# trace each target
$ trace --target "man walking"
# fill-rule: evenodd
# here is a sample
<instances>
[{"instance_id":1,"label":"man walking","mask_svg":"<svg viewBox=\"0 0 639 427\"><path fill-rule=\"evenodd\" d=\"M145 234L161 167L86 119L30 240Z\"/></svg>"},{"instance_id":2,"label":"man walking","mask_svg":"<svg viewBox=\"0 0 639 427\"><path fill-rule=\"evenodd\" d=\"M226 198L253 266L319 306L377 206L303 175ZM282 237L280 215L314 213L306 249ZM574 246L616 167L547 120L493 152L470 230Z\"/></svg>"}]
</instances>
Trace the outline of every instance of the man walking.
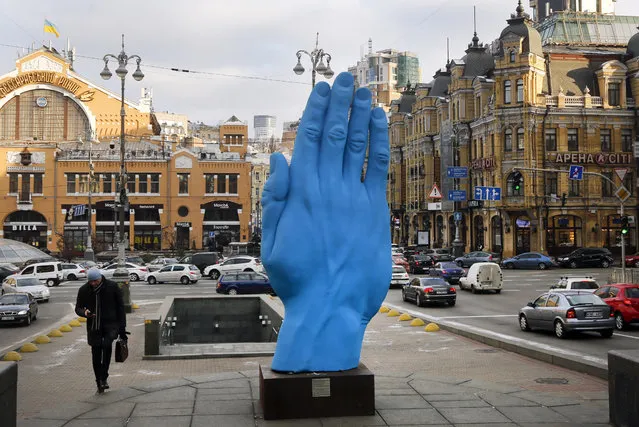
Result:
<instances>
[{"instance_id":1,"label":"man walking","mask_svg":"<svg viewBox=\"0 0 639 427\"><path fill-rule=\"evenodd\" d=\"M117 283L106 279L97 268L93 267L87 273L88 282L80 287L78 292L75 311L78 315L87 318L87 340L92 349L92 359L98 392L100 393L109 388L107 381L113 342L118 336L126 341L126 318L122 293Z\"/></svg>"}]
</instances>

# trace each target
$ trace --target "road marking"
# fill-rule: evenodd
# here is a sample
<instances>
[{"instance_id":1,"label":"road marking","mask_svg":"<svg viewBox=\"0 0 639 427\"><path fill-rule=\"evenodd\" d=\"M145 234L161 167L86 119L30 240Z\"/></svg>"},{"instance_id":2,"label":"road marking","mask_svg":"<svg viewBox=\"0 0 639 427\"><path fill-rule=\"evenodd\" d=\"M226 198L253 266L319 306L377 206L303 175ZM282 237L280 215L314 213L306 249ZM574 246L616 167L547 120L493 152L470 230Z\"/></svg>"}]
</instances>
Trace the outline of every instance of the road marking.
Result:
<instances>
[{"instance_id":1,"label":"road marking","mask_svg":"<svg viewBox=\"0 0 639 427\"><path fill-rule=\"evenodd\" d=\"M639 337L623 334L621 334L616 332L615 331L614 336L619 336L623 337L628 338L639 340Z\"/></svg>"},{"instance_id":2,"label":"road marking","mask_svg":"<svg viewBox=\"0 0 639 427\"><path fill-rule=\"evenodd\" d=\"M518 289L502 289L502 292L519 292L522 290Z\"/></svg>"},{"instance_id":3,"label":"road marking","mask_svg":"<svg viewBox=\"0 0 639 427\"><path fill-rule=\"evenodd\" d=\"M518 315L515 315L509 314L507 315L479 315L457 316L451 316L439 317L439 319L455 319L474 318L495 318L514 317L518 317Z\"/></svg>"}]
</instances>

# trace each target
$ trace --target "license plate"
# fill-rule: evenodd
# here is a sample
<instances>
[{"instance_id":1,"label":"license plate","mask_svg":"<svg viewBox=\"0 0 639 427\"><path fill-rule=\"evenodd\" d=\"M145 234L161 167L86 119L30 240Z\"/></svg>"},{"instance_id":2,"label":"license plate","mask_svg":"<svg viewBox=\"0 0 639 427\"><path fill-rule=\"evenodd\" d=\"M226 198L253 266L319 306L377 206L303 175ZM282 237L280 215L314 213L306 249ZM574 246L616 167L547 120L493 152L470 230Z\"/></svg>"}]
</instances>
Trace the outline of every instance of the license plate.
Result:
<instances>
[{"instance_id":1,"label":"license plate","mask_svg":"<svg viewBox=\"0 0 639 427\"><path fill-rule=\"evenodd\" d=\"M1 318L0 319L0 320L4 321L8 321L15 320L15 317L3 317Z\"/></svg>"},{"instance_id":2,"label":"license plate","mask_svg":"<svg viewBox=\"0 0 639 427\"><path fill-rule=\"evenodd\" d=\"M446 291L438 291L435 293L440 294L445 294L448 292Z\"/></svg>"},{"instance_id":3,"label":"license plate","mask_svg":"<svg viewBox=\"0 0 639 427\"><path fill-rule=\"evenodd\" d=\"M603 317L602 313L598 312L586 312L585 315L586 318L601 318Z\"/></svg>"}]
</instances>

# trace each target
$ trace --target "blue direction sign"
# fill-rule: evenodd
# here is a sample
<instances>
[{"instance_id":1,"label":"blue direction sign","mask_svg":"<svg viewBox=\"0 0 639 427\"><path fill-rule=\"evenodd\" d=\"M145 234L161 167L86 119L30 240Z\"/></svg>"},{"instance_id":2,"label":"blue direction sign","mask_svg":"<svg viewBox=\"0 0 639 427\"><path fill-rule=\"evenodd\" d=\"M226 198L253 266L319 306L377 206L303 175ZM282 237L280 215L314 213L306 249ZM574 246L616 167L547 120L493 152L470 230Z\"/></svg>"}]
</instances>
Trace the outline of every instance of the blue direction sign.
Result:
<instances>
[{"instance_id":1,"label":"blue direction sign","mask_svg":"<svg viewBox=\"0 0 639 427\"><path fill-rule=\"evenodd\" d=\"M497 187L492 187L478 186L474 188L474 200L480 200L497 201L501 200L501 188Z\"/></svg>"},{"instance_id":2,"label":"blue direction sign","mask_svg":"<svg viewBox=\"0 0 639 427\"><path fill-rule=\"evenodd\" d=\"M466 191L464 190L449 190L448 193L448 197L449 201L455 201L453 202L461 201L465 201L467 200Z\"/></svg>"},{"instance_id":3,"label":"blue direction sign","mask_svg":"<svg viewBox=\"0 0 639 427\"><path fill-rule=\"evenodd\" d=\"M460 212L454 212L454 221L462 221L462 213Z\"/></svg>"},{"instance_id":4,"label":"blue direction sign","mask_svg":"<svg viewBox=\"0 0 639 427\"><path fill-rule=\"evenodd\" d=\"M468 168L466 167L455 166L453 167L447 167L447 177L450 178L468 178Z\"/></svg>"},{"instance_id":5,"label":"blue direction sign","mask_svg":"<svg viewBox=\"0 0 639 427\"><path fill-rule=\"evenodd\" d=\"M574 180L583 180L583 172L584 168L583 166L575 165L571 165L569 171L569 179Z\"/></svg>"}]
</instances>

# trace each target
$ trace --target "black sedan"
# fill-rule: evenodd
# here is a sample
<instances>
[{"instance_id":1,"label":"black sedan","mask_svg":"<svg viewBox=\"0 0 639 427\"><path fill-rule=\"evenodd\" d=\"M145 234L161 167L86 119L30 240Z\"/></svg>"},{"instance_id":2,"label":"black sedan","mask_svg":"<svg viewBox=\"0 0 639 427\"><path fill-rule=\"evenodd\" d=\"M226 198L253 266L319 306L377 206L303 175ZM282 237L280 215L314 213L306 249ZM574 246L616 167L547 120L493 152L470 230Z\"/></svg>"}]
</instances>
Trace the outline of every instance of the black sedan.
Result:
<instances>
[{"instance_id":1,"label":"black sedan","mask_svg":"<svg viewBox=\"0 0 639 427\"><path fill-rule=\"evenodd\" d=\"M402 297L404 301L414 301L419 308L426 303L435 302L441 302L446 303L451 306L454 306L456 302L456 289L441 278L413 278L409 284L403 287L402 292Z\"/></svg>"},{"instance_id":2,"label":"black sedan","mask_svg":"<svg viewBox=\"0 0 639 427\"><path fill-rule=\"evenodd\" d=\"M459 267L453 262L439 262L433 267L429 270L429 275L436 277L440 277L452 284L455 283L459 283L460 278L464 276L465 272L463 268Z\"/></svg>"},{"instance_id":3,"label":"black sedan","mask_svg":"<svg viewBox=\"0 0 639 427\"><path fill-rule=\"evenodd\" d=\"M408 258L409 270L411 274L423 273L427 272L429 268L434 266L435 263L431 257L426 255L422 255L416 254L417 255L412 255Z\"/></svg>"},{"instance_id":4,"label":"black sedan","mask_svg":"<svg viewBox=\"0 0 639 427\"><path fill-rule=\"evenodd\" d=\"M11 323L22 323L29 326L33 320L36 320L38 312L38 305L35 299L30 294L24 293L11 293L0 296L0 324Z\"/></svg>"}]
</instances>

